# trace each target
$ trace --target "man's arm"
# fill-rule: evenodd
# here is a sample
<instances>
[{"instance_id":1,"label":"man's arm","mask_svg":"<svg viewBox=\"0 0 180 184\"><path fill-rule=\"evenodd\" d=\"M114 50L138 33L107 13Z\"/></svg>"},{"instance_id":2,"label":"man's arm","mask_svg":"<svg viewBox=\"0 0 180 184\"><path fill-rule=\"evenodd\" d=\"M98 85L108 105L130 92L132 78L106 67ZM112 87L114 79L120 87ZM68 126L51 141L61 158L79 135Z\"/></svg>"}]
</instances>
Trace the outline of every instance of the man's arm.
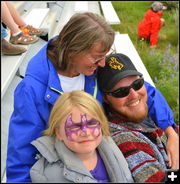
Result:
<instances>
[{"instance_id":1,"label":"man's arm","mask_svg":"<svg viewBox=\"0 0 180 184\"><path fill-rule=\"evenodd\" d=\"M158 127L159 127L163 130L165 130L167 127L172 126L175 130L176 126L176 125L174 121L173 113L171 109L167 103L165 99L162 95L160 91L156 88L152 86L152 85L145 81L145 86L147 90L148 96L148 102L147 100L148 108L149 108L148 115L151 117Z\"/></svg>"},{"instance_id":2,"label":"man's arm","mask_svg":"<svg viewBox=\"0 0 180 184\"><path fill-rule=\"evenodd\" d=\"M166 101L162 95L159 90L150 85L149 83L145 82L145 84L148 94L148 99L147 103L149 108L149 115L153 120L156 124L157 126L164 130L167 137L167 143L166 147L170 164L171 169L175 169L179 168L179 137L177 133L175 132L176 126L175 122L174 121L173 113Z\"/></svg>"}]
</instances>

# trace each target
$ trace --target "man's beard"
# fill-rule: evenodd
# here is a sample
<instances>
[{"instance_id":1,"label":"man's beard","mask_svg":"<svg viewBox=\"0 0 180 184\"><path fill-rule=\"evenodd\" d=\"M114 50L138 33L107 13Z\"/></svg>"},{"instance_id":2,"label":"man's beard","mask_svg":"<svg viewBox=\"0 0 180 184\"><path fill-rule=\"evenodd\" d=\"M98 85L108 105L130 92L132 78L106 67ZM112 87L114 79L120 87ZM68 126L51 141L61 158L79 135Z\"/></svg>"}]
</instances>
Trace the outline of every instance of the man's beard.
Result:
<instances>
[{"instance_id":1,"label":"man's beard","mask_svg":"<svg viewBox=\"0 0 180 184\"><path fill-rule=\"evenodd\" d=\"M144 109L140 111L139 112L130 110L129 111L125 110L127 111L119 109L115 110L112 106L110 107L112 114L117 116L121 118L123 120L128 121L126 122L141 123L148 115L148 107L146 103L144 105Z\"/></svg>"}]
</instances>

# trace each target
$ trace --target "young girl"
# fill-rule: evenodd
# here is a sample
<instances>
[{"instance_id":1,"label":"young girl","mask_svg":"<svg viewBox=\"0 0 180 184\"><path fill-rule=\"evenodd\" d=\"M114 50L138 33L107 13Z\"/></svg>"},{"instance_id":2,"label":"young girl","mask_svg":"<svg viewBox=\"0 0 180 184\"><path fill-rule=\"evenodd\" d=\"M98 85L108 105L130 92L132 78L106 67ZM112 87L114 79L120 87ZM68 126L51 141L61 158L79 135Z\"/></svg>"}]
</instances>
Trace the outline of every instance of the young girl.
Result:
<instances>
[{"instance_id":1,"label":"young girl","mask_svg":"<svg viewBox=\"0 0 180 184\"><path fill-rule=\"evenodd\" d=\"M89 183L98 182L121 182L125 183L133 181L126 162L122 154L111 139L107 120L99 103L89 94L83 91L65 92L56 102L51 112L49 120L49 127L44 131L44 135L31 143L37 148L40 153L41 157L33 166L30 171L32 182L64 182L62 183L71 182Z\"/></svg>"}]
</instances>

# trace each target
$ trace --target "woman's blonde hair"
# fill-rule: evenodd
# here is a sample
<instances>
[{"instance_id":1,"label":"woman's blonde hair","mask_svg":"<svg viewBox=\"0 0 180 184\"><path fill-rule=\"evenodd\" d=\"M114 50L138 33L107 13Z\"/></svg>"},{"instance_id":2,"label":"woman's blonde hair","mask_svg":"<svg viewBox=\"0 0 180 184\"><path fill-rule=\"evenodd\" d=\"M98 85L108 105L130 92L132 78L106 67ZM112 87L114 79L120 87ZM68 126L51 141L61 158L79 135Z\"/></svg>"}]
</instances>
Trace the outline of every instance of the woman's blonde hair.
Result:
<instances>
[{"instance_id":1,"label":"woman's blonde hair","mask_svg":"<svg viewBox=\"0 0 180 184\"><path fill-rule=\"evenodd\" d=\"M106 136L110 136L109 128L107 119L101 106L97 100L94 97L87 93L83 91L74 91L70 92L66 92L58 98L51 111L48 124L48 128L44 131L44 135L50 136L54 136L55 134L55 128L58 128L59 126L68 115L74 107L78 108L80 110L85 113L86 113L94 118L100 122L101 129L102 131L102 135Z\"/></svg>"},{"instance_id":2,"label":"woman's blonde hair","mask_svg":"<svg viewBox=\"0 0 180 184\"><path fill-rule=\"evenodd\" d=\"M56 66L54 66L58 68L61 70L65 71L69 66L69 62L74 55L79 55L87 53L94 45L94 44L101 43L102 45L100 52L109 51L114 41L114 38L115 34L113 30L109 24L107 23L103 17L97 14L89 12L84 12L86 13L77 13L73 15L63 28L60 33L58 37L50 42L48 46L48 56L53 62Z\"/></svg>"}]
</instances>

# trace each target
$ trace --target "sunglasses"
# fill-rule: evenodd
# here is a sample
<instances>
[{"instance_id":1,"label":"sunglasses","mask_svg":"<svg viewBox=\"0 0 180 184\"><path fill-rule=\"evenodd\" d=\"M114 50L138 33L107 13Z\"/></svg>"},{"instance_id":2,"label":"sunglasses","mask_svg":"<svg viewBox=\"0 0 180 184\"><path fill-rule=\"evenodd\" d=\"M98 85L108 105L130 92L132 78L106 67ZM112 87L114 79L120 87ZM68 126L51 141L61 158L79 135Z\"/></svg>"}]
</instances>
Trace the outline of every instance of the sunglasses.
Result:
<instances>
[{"instance_id":1,"label":"sunglasses","mask_svg":"<svg viewBox=\"0 0 180 184\"><path fill-rule=\"evenodd\" d=\"M117 98L122 98L128 96L130 92L131 87L132 88L136 91L140 89L143 85L144 84L144 80L142 77L136 80L129 86L121 87L118 89L112 92L102 92L105 94L110 95Z\"/></svg>"}]
</instances>

